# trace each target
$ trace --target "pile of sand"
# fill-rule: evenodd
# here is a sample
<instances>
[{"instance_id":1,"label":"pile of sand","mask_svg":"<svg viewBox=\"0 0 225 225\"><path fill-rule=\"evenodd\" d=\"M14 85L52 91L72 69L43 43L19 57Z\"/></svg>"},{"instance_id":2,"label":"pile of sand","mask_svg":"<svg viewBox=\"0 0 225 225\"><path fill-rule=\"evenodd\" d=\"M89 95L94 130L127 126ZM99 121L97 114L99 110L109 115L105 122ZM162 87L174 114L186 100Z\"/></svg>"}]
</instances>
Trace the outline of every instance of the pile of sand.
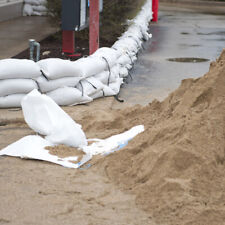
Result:
<instances>
[{"instance_id":1,"label":"pile of sand","mask_svg":"<svg viewBox=\"0 0 225 225\"><path fill-rule=\"evenodd\" d=\"M225 49L219 59L211 64L209 72L203 77L198 79L191 79L183 80L181 86L174 92L163 102L154 101L154 102L145 107L135 106L135 107L117 111L117 116L111 121L105 122L103 127L98 127L98 130L109 128L116 125L120 131L127 129L134 125L140 124L144 124L146 131L132 140L126 148L101 160L97 165L98 169L103 168L105 173L108 177L122 188L136 195L136 203L142 208L147 211L152 219L158 224L162 224L173 225L177 224L194 225L212 225L224 224L225 218Z\"/></svg>"}]
</instances>

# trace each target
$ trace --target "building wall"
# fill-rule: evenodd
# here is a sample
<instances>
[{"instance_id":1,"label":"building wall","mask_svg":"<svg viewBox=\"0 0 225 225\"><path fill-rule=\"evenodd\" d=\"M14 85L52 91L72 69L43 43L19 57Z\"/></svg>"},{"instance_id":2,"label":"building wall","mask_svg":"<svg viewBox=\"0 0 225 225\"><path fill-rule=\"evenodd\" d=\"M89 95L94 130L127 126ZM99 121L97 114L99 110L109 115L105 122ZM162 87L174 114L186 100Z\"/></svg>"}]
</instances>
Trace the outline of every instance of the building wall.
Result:
<instances>
[{"instance_id":1,"label":"building wall","mask_svg":"<svg viewBox=\"0 0 225 225\"><path fill-rule=\"evenodd\" d=\"M0 21L3 21L15 18L21 16L22 16L23 0L0 0Z\"/></svg>"}]
</instances>

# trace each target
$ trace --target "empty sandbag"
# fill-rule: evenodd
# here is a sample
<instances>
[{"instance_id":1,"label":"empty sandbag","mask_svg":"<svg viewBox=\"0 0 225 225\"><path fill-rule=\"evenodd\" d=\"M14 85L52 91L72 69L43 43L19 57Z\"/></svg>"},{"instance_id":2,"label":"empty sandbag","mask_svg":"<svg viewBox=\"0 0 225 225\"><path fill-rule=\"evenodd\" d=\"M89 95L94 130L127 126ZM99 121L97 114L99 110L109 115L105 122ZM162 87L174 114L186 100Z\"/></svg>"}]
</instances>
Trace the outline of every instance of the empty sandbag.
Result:
<instances>
[{"instance_id":1,"label":"empty sandbag","mask_svg":"<svg viewBox=\"0 0 225 225\"><path fill-rule=\"evenodd\" d=\"M98 92L90 96L91 98L96 99L102 97L106 97L115 95L115 93L109 86L105 85L104 85L103 89L98 91Z\"/></svg>"},{"instance_id":2,"label":"empty sandbag","mask_svg":"<svg viewBox=\"0 0 225 225\"><path fill-rule=\"evenodd\" d=\"M24 97L21 104L25 120L29 127L40 134L46 135L45 139L55 144L63 144L68 145L74 147L78 147L82 146L87 145L86 137L82 129L81 125L78 124L67 114L49 97L43 94L41 94L36 90L34 90Z\"/></svg>"}]
</instances>

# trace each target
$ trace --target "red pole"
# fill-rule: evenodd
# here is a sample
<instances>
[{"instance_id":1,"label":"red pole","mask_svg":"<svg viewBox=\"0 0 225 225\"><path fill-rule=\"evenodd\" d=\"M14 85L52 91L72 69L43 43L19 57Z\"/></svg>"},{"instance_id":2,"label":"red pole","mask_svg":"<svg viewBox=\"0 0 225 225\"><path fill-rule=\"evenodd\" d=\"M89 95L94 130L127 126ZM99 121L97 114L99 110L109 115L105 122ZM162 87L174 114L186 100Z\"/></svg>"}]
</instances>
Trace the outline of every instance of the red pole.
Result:
<instances>
[{"instance_id":1,"label":"red pole","mask_svg":"<svg viewBox=\"0 0 225 225\"><path fill-rule=\"evenodd\" d=\"M90 0L89 13L89 53L90 55L94 53L99 47L99 0Z\"/></svg>"},{"instance_id":2,"label":"red pole","mask_svg":"<svg viewBox=\"0 0 225 225\"><path fill-rule=\"evenodd\" d=\"M70 31L64 30L62 32L62 52L64 53L68 53L73 54L74 52L75 47L74 38L74 31Z\"/></svg>"},{"instance_id":3,"label":"red pole","mask_svg":"<svg viewBox=\"0 0 225 225\"><path fill-rule=\"evenodd\" d=\"M153 22L157 22L158 20L158 10L159 0L152 0L152 8L153 16L152 20Z\"/></svg>"}]
</instances>

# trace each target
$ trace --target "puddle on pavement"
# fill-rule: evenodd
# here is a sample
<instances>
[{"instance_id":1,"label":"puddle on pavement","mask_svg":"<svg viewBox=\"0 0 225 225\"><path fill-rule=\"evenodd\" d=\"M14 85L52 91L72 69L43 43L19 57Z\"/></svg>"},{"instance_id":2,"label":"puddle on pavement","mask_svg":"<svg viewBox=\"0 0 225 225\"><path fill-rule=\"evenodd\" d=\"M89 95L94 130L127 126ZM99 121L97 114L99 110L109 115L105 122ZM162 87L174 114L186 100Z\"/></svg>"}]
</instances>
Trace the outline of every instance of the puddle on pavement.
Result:
<instances>
[{"instance_id":1,"label":"puddle on pavement","mask_svg":"<svg viewBox=\"0 0 225 225\"><path fill-rule=\"evenodd\" d=\"M186 32L182 32L179 34L185 35L189 35L191 33Z\"/></svg>"},{"instance_id":2,"label":"puddle on pavement","mask_svg":"<svg viewBox=\"0 0 225 225\"><path fill-rule=\"evenodd\" d=\"M186 58L184 57L182 58L169 58L166 60L173 62L177 62L192 63L197 63L209 61L209 59L202 58L198 58L186 57Z\"/></svg>"}]
</instances>

